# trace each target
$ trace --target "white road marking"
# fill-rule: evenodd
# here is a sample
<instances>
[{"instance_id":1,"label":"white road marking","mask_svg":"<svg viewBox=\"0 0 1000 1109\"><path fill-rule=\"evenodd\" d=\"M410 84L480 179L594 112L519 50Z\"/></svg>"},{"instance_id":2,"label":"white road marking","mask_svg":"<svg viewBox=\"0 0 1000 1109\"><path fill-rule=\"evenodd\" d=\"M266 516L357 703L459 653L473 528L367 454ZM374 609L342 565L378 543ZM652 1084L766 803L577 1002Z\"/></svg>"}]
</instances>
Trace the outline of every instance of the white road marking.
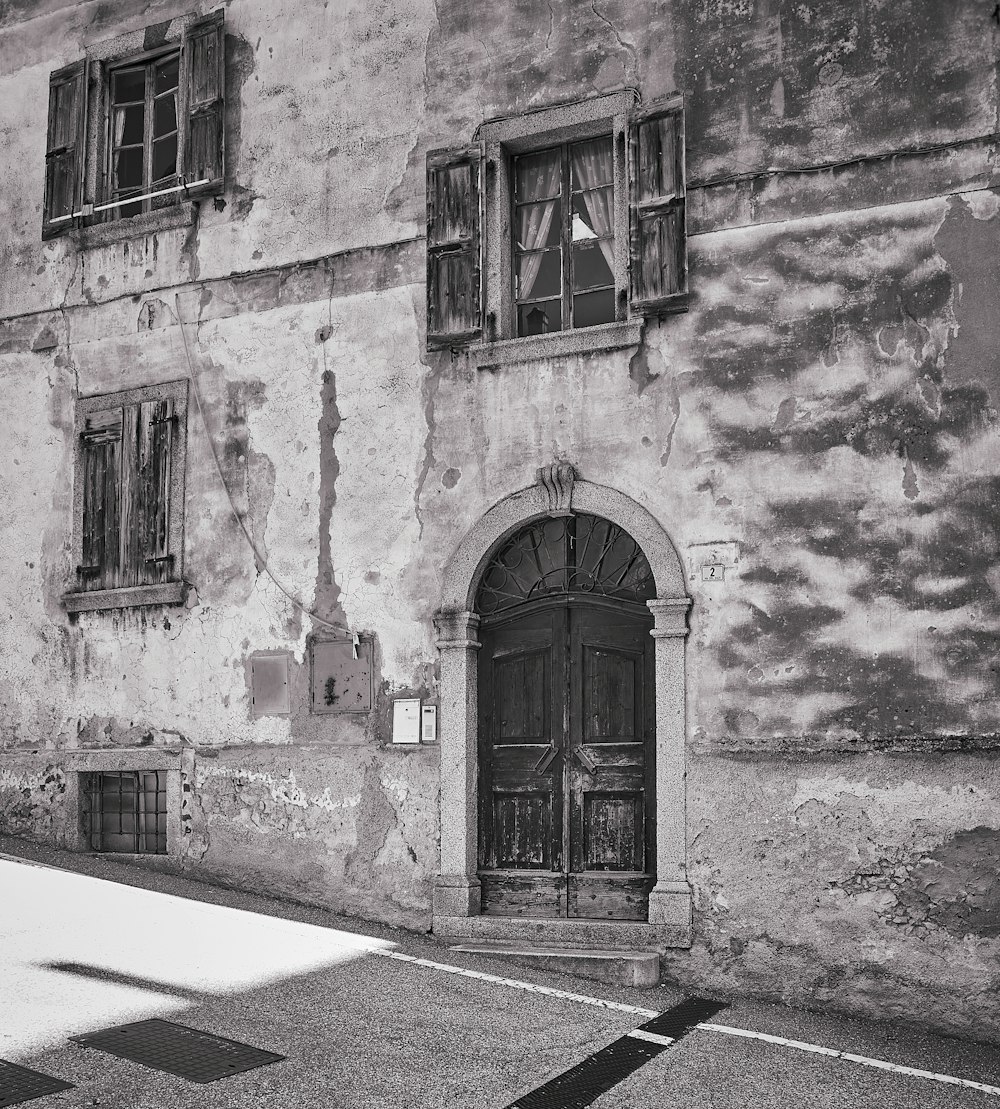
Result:
<instances>
[{"instance_id":1,"label":"white road marking","mask_svg":"<svg viewBox=\"0 0 1000 1109\"><path fill-rule=\"evenodd\" d=\"M1000 1087L958 1077L920 1069L757 1031L705 1022L695 1025L693 1029L758 1040L796 1050L843 1060L860 1065L976 1090L987 1094L1000 1095ZM633 1014L649 1018L660 1016L661 1012L543 986L521 980L512 979L407 955L400 952L381 949L370 951L375 955L530 992L578 1002L605 1009ZM637 1029L627 1035L657 1043L672 1044L673 1040Z\"/></svg>"},{"instance_id":2,"label":"white road marking","mask_svg":"<svg viewBox=\"0 0 1000 1109\"><path fill-rule=\"evenodd\" d=\"M471 978L508 986L525 991L583 1003L602 1008L651 1018L660 1015L658 1011L650 1010L607 1000L560 990L514 979L510 979L464 968L407 955L400 952L384 950L372 950L372 954Z\"/></svg>"},{"instance_id":3,"label":"white road marking","mask_svg":"<svg viewBox=\"0 0 1000 1109\"><path fill-rule=\"evenodd\" d=\"M798 1050L834 1057L856 1063L861 1065L960 1086L995 1095L1000 1095L1000 1087L930 1071L910 1067L852 1053L823 1047L804 1042L738 1028L710 1023L703 1023L695 1027L699 1029L747 1038L757 1039Z\"/></svg>"},{"instance_id":4,"label":"white road marking","mask_svg":"<svg viewBox=\"0 0 1000 1109\"><path fill-rule=\"evenodd\" d=\"M639 1029L636 1029L626 1034L629 1037L645 1041L663 1046L670 1046L677 1041L673 1038L664 1036Z\"/></svg>"}]
</instances>

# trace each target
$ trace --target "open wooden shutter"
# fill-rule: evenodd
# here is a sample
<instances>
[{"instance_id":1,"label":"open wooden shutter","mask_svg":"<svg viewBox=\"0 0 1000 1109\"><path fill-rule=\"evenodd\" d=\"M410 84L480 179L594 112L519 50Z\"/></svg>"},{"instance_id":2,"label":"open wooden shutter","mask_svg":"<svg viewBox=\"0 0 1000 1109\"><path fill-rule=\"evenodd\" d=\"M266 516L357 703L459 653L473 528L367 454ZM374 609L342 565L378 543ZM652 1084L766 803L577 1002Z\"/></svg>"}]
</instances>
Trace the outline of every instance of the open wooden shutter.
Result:
<instances>
[{"instance_id":1,"label":"open wooden shutter","mask_svg":"<svg viewBox=\"0 0 1000 1109\"><path fill-rule=\"evenodd\" d=\"M120 471L122 424L122 409L116 408L96 413L88 418L80 443L82 458L82 525L81 563L78 567L79 589L86 590L114 588L118 584L120 539Z\"/></svg>"},{"instance_id":2,"label":"open wooden shutter","mask_svg":"<svg viewBox=\"0 0 1000 1109\"><path fill-rule=\"evenodd\" d=\"M139 584L157 584L171 579L173 556L169 548L170 530L171 455L175 421L174 400L166 399L140 405L138 466L139 502Z\"/></svg>"},{"instance_id":3,"label":"open wooden shutter","mask_svg":"<svg viewBox=\"0 0 1000 1109\"><path fill-rule=\"evenodd\" d=\"M184 68L186 96L187 126L184 148L184 176L188 183L205 182L190 189L191 194L214 192L223 188L224 169L224 15L221 9L189 25L184 38Z\"/></svg>"},{"instance_id":4,"label":"open wooden shutter","mask_svg":"<svg viewBox=\"0 0 1000 1109\"><path fill-rule=\"evenodd\" d=\"M638 313L677 310L684 308L687 289L687 268L685 210L685 173L683 105L675 100L667 104L657 105L633 119L630 131L631 210L630 257L632 308Z\"/></svg>"},{"instance_id":5,"label":"open wooden shutter","mask_svg":"<svg viewBox=\"0 0 1000 1109\"><path fill-rule=\"evenodd\" d=\"M53 73L50 77L46 151L45 191L42 237L49 238L73 227L72 213L79 211L82 199L85 142L84 125L86 90L86 60L81 60Z\"/></svg>"},{"instance_id":6,"label":"open wooden shutter","mask_svg":"<svg viewBox=\"0 0 1000 1109\"><path fill-rule=\"evenodd\" d=\"M440 349L468 342L478 337L482 330L480 198L481 192L481 150L475 147L459 151L433 151L427 157L427 349Z\"/></svg>"}]
</instances>

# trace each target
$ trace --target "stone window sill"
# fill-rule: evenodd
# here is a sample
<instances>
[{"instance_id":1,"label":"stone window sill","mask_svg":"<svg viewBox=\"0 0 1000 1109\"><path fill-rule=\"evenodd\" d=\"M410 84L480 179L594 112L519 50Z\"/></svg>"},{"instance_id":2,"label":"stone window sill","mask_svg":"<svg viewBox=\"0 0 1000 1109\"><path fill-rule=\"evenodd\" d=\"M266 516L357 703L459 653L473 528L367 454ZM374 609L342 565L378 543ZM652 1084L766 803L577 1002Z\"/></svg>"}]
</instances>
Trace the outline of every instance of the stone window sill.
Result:
<instances>
[{"instance_id":1,"label":"stone window sill","mask_svg":"<svg viewBox=\"0 0 1000 1109\"><path fill-rule=\"evenodd\" d=\"M62 595L62 602L66 610L71 613L86 611L119 609L149 605L170 605L181 604L185 601L188 586L184 580L153 585L148 585L117 589L68 592Z\"/></svg>"},{"instance_id":2,"label":"stone window sill","mask_svg":"<svg viewBox=\"0 0 1000 1109\"><path fill-rule=\"evenodd\" d=\"M474 366L480 369L511 365L569 355L586 354L638 346L642 340L643 318L590 327L570 330L539 336L530 336L471 346L468 352Z\"/></svg>"},{"instance_id":3,"label":"stone window sill","mask_svg":"<svg viewBox=\"0 0 1000 1109\"><path fill-rule=\"evenodd\" d=\"M98 222L74 229L70 234L78 249L91 249L170 230L190 226L195 222L198 206L197 202L191 201L170 205L147 213L106 222Z\"/></svg>"}]
</instances>

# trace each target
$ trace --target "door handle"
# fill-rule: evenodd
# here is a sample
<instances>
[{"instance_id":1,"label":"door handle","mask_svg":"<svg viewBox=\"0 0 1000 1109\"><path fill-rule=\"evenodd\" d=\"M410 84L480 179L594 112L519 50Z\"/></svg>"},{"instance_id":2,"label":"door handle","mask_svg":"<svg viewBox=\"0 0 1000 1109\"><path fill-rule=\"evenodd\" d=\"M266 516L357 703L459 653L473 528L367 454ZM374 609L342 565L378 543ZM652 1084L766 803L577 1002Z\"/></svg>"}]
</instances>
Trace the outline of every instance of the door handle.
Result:
<instances>
[{"instance_id":1,"label":"door handle","mask_svg":"<svg viewBox=\"0 0 1000 1109\"><path fill-rule=\"evenodd\" d=\"M534 773L545 773L560 751L556 746L552 745L547 750L534 768Z\"/></svg>"},{"instance_id":2,"label":"door handle","mask_svg":"<svg viewBox=\"0 0 1000 1109\"><path fill-rule=\"evenodd\" d=\"M573 752L577 759L587 772L591 774L595 773L597 769L597 764L582 747L574 747Z\"/></svg>"}]
</instances>

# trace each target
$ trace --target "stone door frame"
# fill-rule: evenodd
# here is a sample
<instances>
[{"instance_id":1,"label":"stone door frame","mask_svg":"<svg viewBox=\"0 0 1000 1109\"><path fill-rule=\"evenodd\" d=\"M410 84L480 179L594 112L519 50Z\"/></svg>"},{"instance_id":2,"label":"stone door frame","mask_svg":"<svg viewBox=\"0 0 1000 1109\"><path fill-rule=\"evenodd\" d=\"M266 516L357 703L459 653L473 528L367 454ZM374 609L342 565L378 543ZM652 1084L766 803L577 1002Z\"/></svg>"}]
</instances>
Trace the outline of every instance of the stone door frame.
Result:
<instances>
[{"instance_id":1,"label":"stone door frame","mask_svg":"<svg viewBox=\"0 0 1000 1109\"><path fill-rule=\"evenodd\" d=\"M656 883L649 897L649 925L668 925L680 945L690 944L691 892L686 873L685 739L686 735L685 644L690 604L682 563L668 534L647 510L620 491L575 478L572 467L563 463L541 468L536 485L511 494L489 509L465 536L445 567L440 606L434 617L440 660L440 870L433 888L434 931L454 933L459 919L480 914L480 883L478 878L477 763L478 700L477 665L479 616L472 610L480 576L496 550L517 530L542 517L580 512L603 517L623 528L640 546L652 570L657 599L647 602L655 621L651 634L655 639Z\"/></svg>"}]
</instances>

